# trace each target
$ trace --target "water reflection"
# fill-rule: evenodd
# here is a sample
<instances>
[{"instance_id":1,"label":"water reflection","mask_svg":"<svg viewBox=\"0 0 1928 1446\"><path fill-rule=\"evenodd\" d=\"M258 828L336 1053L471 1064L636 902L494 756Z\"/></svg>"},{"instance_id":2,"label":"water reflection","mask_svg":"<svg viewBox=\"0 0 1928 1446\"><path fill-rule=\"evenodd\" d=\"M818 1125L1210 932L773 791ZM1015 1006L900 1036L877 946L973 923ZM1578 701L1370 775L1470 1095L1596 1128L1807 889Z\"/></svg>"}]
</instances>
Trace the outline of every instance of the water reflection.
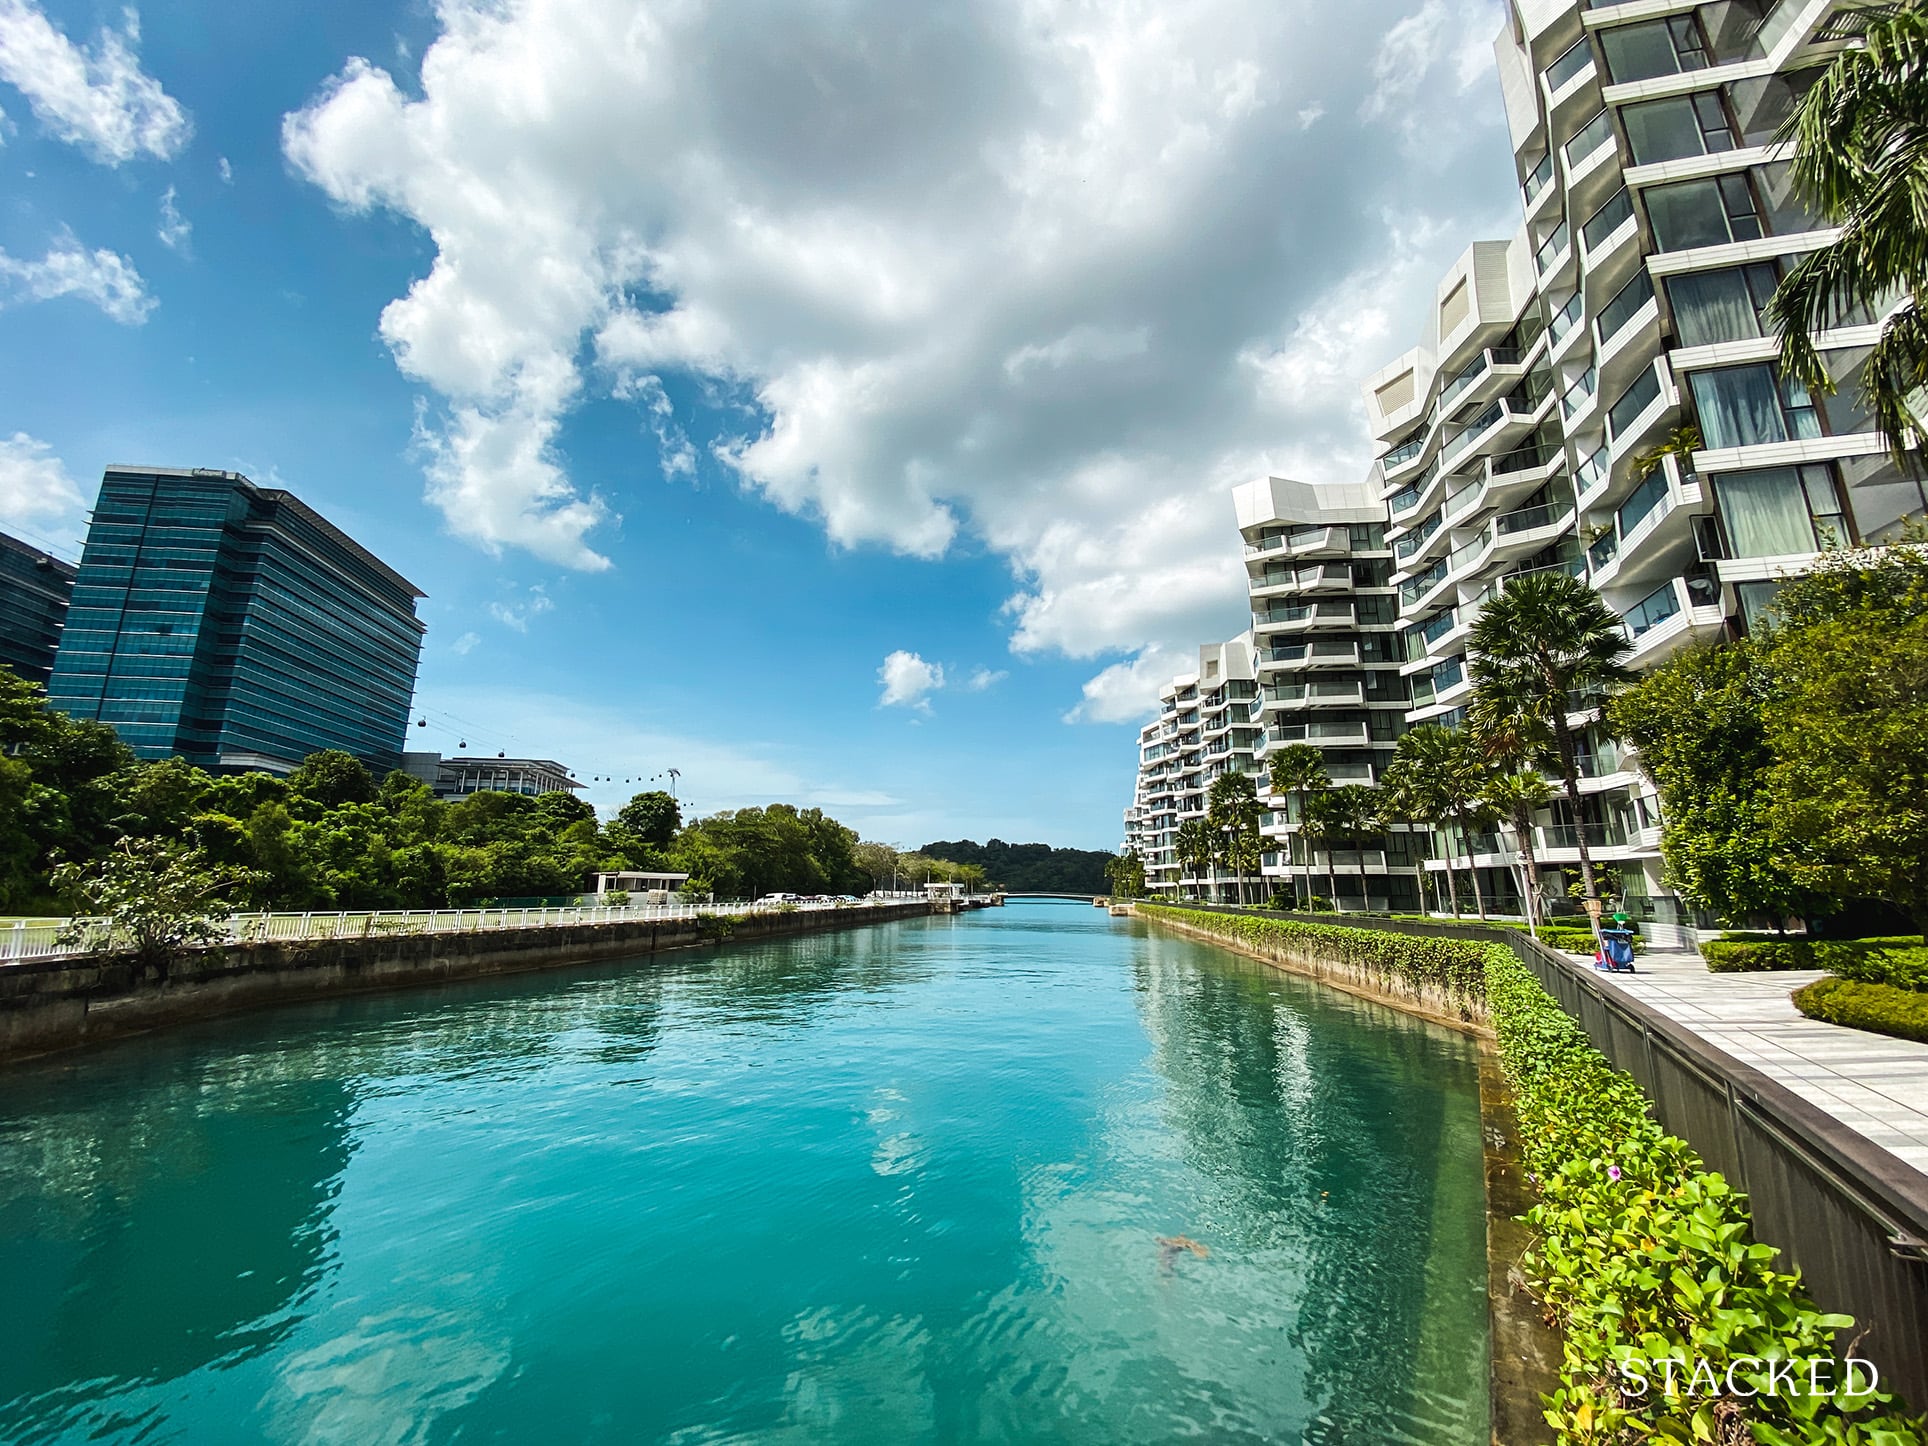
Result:
<instances>
[{"instance_id":1,"label":"water reflection","mask_svg":"<svg viewBox=\"0 0 1928 1446\"><path fill-rule=\"evenodd\" d=\"M878 1442L1480 1441L1482 1310L1463 1309L1483 1261L1453 1230L1479 1218L1477 1133L1469 1183L1452 1172L1471 1086L1470 1055L1451 1037L1343 1003L1190 942L1155 938L1088 909L1034 907L278 1010L8 1072L0 1102L0 1266L19 1287L0 1297L0 1330L21 1347L0 1361L0 1438L34 1440ZM1157 1242L1182 1233L1210 1250L1171 1257Z\"/></svg>"}]
</instances>

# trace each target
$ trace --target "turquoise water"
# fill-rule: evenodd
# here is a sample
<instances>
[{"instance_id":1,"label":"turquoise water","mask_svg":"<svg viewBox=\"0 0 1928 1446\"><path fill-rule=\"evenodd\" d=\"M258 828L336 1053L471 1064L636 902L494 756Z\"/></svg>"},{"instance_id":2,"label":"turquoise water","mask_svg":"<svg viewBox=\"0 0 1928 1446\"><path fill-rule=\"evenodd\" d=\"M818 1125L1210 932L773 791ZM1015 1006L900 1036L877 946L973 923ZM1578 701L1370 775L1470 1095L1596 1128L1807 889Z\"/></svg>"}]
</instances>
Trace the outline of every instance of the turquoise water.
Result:
<instances>
[{"instance_id":1,"label":"turquoise water","mask_svg":"<svg viewBox=\"0 0 1928 1446\"><path fill-rule=\"evenodd\" d=\"M1460 1037L1085 906L1034 904L806 939L256 1013L0 1073L0 1440L156 1442L1225 1442L1485 1442L1486 1314L1475 1054ZM1158 1244L1182 1234L1210 1254Z\"/></svg>"}]
</instances>

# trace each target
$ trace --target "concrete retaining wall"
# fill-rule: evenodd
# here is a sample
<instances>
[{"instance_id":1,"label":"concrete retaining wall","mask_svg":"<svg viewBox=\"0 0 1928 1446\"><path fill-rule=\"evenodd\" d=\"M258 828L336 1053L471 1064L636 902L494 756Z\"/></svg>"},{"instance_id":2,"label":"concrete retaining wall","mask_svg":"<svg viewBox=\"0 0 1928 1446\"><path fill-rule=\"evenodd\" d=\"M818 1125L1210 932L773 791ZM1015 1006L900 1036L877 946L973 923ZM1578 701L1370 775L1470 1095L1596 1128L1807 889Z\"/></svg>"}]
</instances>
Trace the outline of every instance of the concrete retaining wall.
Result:
<instances>
[{"instance_id":1,"label":"concrete retaining wall","mask_svg":"<svg viewBox=\"0 0 1928 1446\"><path fill-rule=\"evenodd\" d=\"M930 905L921 901L870 908L725 917L727 936L712 919L558 926L478 932L380 936L361 939L251 944L189 951L162 974L122 956L33 961L0 967L0 1060L22 1057L258 1005L633 957L721 942L744 942L928 916Z\"/></svg>"},{"instance_id":2,"label":"concrete retaining wall","mask_svg":"<svg viewBox=\"0 0 1928 1446\"><path fill-rule=\"evenodd\" d=\"M1139 915L1154 924L1279 967L1336 988L1469 1033L1490 1034L1484 1000L1463 1000L1445 989L1393 979L1389 981L1376 973L1325 956L1315 943L1280 940L1251 940L1223 935L1187 922L1154 914ZM1331 926L1333 915L1306 916L1304 920ZM1227 913L1241 912L1285 919L1288 915L1228 910L1213 911Z\"/></svg>"}]
</instances>

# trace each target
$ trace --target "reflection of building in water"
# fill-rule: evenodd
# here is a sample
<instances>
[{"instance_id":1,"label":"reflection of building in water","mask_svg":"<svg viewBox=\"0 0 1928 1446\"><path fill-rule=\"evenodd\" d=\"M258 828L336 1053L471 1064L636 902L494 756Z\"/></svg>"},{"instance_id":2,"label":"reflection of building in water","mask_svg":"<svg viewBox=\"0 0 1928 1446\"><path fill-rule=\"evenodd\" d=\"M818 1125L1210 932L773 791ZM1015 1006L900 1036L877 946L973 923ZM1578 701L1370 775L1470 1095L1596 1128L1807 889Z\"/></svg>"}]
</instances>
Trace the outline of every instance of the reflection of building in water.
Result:
<instances>
[{"instance_id":1,"label":"reflection of building in water","mask_svg":"<svg viewBox=\"0 0 1928 1446\"><path fill-rule=\"evenodd\" d=\"M10 1225L0 1236L0 1277L8 1281L8 1348L0 1354L0 1401L18 1401L75 1380L177 1376L271 1337L291 1303L314 1286L326 1267L334 1183L348 1162L353 1089L334 1078L224 1079L217 1089L185 1077L107 1079L75 1091L72 1080L59 1072L9 1089L8 1114L34 1117L33 1128L0 1134L0 1206ZM10 1434L0 1410L0 1437Z\"/></svg>"},{"instance_id":2,"label":"reflection of building in water","mask_svg":"<svg viewBox=\"0 0 1928 1446\"><path fill-rule=\"evenodd\" d=\"M1195 945L1154 938L1153 949L1178 956L1139 964L1135 997L1165 1091L1162 1112L1201 1180L1236 1194L1199 1201L1200 1219L1241 1219L1247 1232L1237 1249L1275 1253L1280 1290L1293 1295L1290 1340L1306 1357L1306 1391L1324 1407L1301 1439L1310 1442L1457 1438L1468 1403L1453 1400L1441 1383L1484 1379L1486 1326L1483 1186L1475 1052L1469 1041L1396 1012L1221 956L1196 969L1177 963ZM1388 1368L1408 1372L1404 1399L1387 1398Z\"/></svg>"}]
</instances>

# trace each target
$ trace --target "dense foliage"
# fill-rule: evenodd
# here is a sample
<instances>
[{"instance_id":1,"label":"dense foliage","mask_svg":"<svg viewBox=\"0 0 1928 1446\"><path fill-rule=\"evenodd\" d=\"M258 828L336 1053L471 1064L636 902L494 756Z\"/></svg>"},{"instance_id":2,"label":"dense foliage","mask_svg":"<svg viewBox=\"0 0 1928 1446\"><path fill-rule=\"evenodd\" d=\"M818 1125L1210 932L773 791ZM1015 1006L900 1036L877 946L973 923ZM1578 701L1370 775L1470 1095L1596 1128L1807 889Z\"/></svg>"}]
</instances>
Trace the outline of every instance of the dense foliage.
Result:
<instances>
[{"instance_id":1,"label":"dense foliage","mask_svg":"<svg viewBox=\"0 0 1928 1446\"><path fill-rule=\"evenodd\" d=\"M1796 1277L1774 1270L1775 1248L1751 1240L1746 1199L1653 1120L1636 1082L1610 1066L1509 949L1490 945L1486 955L1487 998L1505 1072L1515 1097L1523 1156L1540 1199L1525 1218L1540 1237L1526 1264L1532 1284L1564 1332L1561 1385L1548 1401L1547 1417L1561 1443L1619 1443L1651 1440L1760 1442L1772 1446L1817 1441L1885 1446L1928 1441L1928 1428L1884 1395L1774 1393L1751 1397L1688 1393L1685 1370L1670 1397L1657 1374L1645 1394L1634 1393L1622 1366L1633 1362L1706 1360L1716 1375L1762 1391L1769 1361L1831 1359L1851 1336L1852 1319L1817 1311Z\"/></svg>"},{"instance_id":2,"label":"dense foliage","mask_svg":"<svg viewBox=\"0 0 1928 1446\"><path fill-rule=\"evenodd\" d=\"M1012 844L993 838L981 845L972 840L940 841L925 844L919 853L933 859L961 865L976 865L990 882L1013 892L1044 892L1101 895L1108 889L1106 867L1113 855L1103 851L1057 848L1041 843Z\"/></svg>"},{"instance_id":3,"label":"dense foliage","mask_svg":"<svg viewBox=\"0 0 1928 1446\"><path fill-rule=\"evenodd\" d=\"M109 727L71 719L45 706L40 690L0 667L0 913L60 913L90 909L153 852L137 845L166 841L180 888L195 889L197 879L220 879L235 905L280 909L442 907L489 899L574 896L589 889L598 870L687 871L694 889L727 898L779 892L867 893L876 878L859 859L857 835L820 811L784 805L729 811L683 824L675 799L661 792L638 793L605 825L588 803L562 791L534 797L494 792L441 801L421 782L399 771L377 780L360 761L344 753L317 753L285 779L262 773L213 776L178 759L139 763Z\"/></svg>"},{"instance_id":4,"label":"dense foliage","mask_svg":"<svg viewBox=\"0 0 1928 1446\"><path fill-rule=\"evenodd\" d=\"M1613 701L1610 714L1658 785L1666 821L1662 845L1671 876L1689 901L1737 921L1749 915L1822 914L1861 898L1884 900L1928 930L1928 551L1916 537L1907 546L1829 554L1809 576L1789 582L1776 600L1774 625L1722 650L1686 653L1657 669Z\"/></svg>"}]
</instances>

